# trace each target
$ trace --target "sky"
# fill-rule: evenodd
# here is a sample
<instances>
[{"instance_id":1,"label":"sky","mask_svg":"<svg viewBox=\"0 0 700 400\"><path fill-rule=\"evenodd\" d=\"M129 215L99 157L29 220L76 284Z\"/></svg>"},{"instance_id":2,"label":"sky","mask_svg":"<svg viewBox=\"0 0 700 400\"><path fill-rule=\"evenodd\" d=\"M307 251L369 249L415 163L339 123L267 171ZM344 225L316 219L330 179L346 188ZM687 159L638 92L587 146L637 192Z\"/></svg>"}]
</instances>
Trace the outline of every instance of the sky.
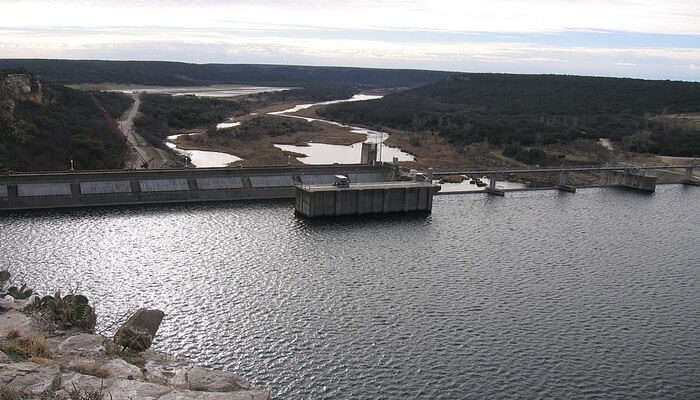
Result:
<instances>
[{"instance_id":1,"label":"sky","mask_svg":"<svg viewBox=\"0 0 700 400\"><path fill-rule=\"evenodd\" d=\"M45 58L178 61L201 63L252 63L429 69L472 72L549 73L700 81L700 0L381 0L85 0L0 0L0 58Z\"/></svg>"}]
</instances>

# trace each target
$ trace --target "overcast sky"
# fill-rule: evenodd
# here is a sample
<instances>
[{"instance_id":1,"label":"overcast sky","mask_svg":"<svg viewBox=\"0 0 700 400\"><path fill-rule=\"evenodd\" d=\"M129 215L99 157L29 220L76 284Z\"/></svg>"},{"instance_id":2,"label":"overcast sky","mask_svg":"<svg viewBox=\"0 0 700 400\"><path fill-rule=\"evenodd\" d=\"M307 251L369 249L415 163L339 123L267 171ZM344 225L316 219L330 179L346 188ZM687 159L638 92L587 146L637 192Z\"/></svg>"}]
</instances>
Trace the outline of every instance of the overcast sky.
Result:
<instances>
[{"instance_id":1,"label":"overcast sky","mask_svg":"<svg viewBox=\"0 0 700 400\"><path fill-rule=\"evenodd\" d=\"M0 0L0 58L52 58L138 60L161 60L195 62L294 64L433 69L482 72L559 73L700 81L700 0L488 0L484 1L468 0L257 0L64 0L60 1Z\"/></svg>"}]
</instances>

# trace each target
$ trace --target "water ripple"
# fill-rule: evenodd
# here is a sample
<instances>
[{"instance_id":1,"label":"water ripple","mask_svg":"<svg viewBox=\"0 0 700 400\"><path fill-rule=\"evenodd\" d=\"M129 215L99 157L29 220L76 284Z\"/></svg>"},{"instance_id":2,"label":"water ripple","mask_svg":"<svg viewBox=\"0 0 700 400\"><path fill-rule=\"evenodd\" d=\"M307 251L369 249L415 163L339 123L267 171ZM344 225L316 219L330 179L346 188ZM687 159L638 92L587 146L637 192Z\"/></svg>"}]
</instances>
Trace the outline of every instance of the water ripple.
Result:
<instances>
[{"instance_id":1,"label":"water ripple","mask_svg":"<svg viewBox=\"0 0 700 400\"><path fill-rule=\"evenodd\" d=\"M622 190L581 190L575 195L546 192L509 193L505 199L476 195L436 197L432 216L388 216L308 222L294 217L288 201L86 209L2 214L0 218L0 264L9 266L17 278L38 288L43 293L76 286L96 300L101 326L107 326L125 311L142 306L162 308L167 314L155 347L189 358L202 365L233 370L273 390L275 399L481 399L566 398L589 399L700 399L700 355L695 344L700 333L700 294L699 245L700 205L696 190L664 185L652 197Z\"/></svg>"}]
</instances>

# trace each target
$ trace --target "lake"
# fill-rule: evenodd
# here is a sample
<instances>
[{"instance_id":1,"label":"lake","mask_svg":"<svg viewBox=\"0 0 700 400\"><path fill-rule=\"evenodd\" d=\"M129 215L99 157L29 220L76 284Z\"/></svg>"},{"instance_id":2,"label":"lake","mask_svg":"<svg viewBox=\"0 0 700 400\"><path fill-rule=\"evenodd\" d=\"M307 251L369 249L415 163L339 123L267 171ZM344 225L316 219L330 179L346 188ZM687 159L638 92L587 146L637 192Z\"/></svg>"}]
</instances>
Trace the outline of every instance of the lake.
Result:
<instances>
[{"instance_id":1,"label":"lake","mask_svg":"<svg viewBox=\"0 0 700 400\"><path fill-rule=\"evenodd\" d=\"M437 196L432 215L398 215L313 221L295 218L292 201L266 201L81 209L0 214L0 264L43 293L76 287L96 303L101 328L126 311L142 306L160 308L167 313L154 347L208 366L229 369L271 389L275 399L533 399L537 398L614 399L700 399L700 351L696 342L700 334L700 210L700 189L664 184L652 196L619 189L580 189L575 195L553 191L513 192L500 199L482 194Z\"/></svg>"}]
</instances>

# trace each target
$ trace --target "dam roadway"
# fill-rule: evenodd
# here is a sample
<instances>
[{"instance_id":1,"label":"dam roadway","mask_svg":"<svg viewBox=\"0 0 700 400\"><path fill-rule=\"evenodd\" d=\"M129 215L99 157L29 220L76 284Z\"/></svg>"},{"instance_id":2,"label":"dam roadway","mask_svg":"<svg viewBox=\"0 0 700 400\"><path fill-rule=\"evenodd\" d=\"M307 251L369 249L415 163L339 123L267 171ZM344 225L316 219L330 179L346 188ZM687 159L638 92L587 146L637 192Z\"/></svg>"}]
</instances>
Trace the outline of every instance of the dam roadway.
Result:
<instances>
[{"instance_id":1,"label":"dam roadway","mask_svg":"<svg viewBox=\"0 0 700 400\"><path fill-rule=\"evenodd\" d=\"M12 210L113 205L142 204L259 199L295 198L295 185L331 184L337 174L348 175L353 182L364 183L392 180L394 169L386 166L342 165L326 166L263 167L255 168L207 168L185 169L77 171L31 173L13 173L0 176L0 210Z\"/></svg>"}]
</instances>

